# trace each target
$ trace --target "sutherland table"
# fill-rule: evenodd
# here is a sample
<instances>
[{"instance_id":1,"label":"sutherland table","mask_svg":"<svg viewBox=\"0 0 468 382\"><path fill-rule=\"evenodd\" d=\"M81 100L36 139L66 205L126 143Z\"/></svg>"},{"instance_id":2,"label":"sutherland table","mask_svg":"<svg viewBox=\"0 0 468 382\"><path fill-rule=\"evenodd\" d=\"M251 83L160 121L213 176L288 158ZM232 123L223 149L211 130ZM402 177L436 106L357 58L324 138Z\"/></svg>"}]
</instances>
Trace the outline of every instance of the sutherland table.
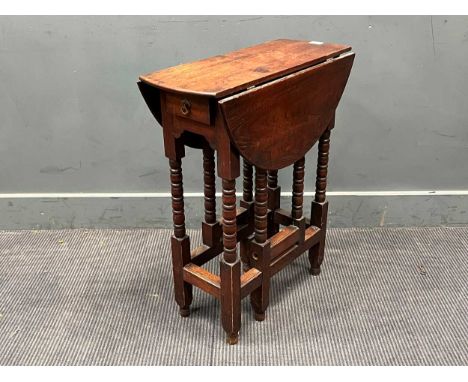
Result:
<instances>
[{"instance_id":1,"label":"sutherland table","mask_svg":"<svg viewBox=\"0 0 468 382\"><path fill-rule=\"evenodd\" d=\"M354 58L350 46L294 40L276 40L229 53L140 76L139 88L150 110L163 129L165 153L169 160L174 230L172 238L172 254L175 298L183 317L189 316L193 285L220 299L222 324L230 344L237 343L241 320L241 299L249 295L256 320L263 321L269 301L270 278L304 252L308 252L313 276L319 274L324 252L328 203L325 198L330 136L336 109L348 79ZM186 235L181 162L185 146L203 150L204 218L202 225L203 246L190 250L190 238ZM310 220L303 215L304 156L318 140L318 158L315 199L312 203ZM278 170L293 164L292 207L290 212L280 208L280 190L277 179ZM222 180L222 216L219 221L216 214L215 183L215 150L217 161L217 174ZM240 157L243 157L243 195L240 206L236 206L235 180L240 176ZM222 253L219 276L208 271L202 265ZM255 188L252 179L255 167ZM236 254L238 242L240 255Z\"/></svg>"}]
</instances>

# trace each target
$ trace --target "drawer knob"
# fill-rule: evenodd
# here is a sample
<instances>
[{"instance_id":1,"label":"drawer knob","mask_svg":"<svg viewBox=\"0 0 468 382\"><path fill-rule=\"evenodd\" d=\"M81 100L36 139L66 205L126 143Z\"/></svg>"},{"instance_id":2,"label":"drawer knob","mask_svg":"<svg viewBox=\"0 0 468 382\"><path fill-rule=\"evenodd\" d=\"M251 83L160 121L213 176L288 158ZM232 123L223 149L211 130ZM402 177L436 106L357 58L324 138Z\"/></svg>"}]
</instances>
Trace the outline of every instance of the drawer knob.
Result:
<instances>
[{"instance_id":1,"label":"drawer knob","mask_svg":"<svg viewBox=\"0 0 468 382\"><path fill-rule=\"evenodd\" d=\"M188 115L190 113L191 105L190 101L186 99L184 99L181 101L181 105L180 109L182 114L184 115Z\"/></svg>"}]
</instances>

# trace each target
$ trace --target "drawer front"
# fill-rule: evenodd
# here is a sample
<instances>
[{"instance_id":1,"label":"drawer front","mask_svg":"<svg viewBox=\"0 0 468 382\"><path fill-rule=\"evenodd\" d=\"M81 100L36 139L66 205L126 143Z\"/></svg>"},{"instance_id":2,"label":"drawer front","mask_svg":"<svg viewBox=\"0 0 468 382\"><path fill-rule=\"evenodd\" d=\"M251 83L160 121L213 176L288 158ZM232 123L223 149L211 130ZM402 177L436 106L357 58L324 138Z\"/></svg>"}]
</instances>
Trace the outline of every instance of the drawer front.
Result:
<instances>
[{"instance_id":1,"label":"drawer front","mask_svg":"<svg viewBox=\"0 0 468 382\"><path fill-rule=\"evenodd\" d=\"M178 117L187 119L207 125L211 125L209 98L192 95L182 94L166 93L166 109L172 114Z\"/></svg>"}]
</instances>

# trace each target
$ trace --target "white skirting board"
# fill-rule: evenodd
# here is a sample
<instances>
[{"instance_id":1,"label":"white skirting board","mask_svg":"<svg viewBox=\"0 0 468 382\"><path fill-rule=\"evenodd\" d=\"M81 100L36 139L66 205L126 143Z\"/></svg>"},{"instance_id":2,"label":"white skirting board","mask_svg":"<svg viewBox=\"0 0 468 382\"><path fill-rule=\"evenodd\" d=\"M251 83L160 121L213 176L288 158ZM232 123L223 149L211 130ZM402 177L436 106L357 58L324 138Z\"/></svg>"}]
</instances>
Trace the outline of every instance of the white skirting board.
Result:
<instances>
[{"instance_id":1,"label":"white skirting board","mask_svg":"<svg viewBox=\"0 0 468 382\"><path fill-rule=\"evenodd\" d=\"M20 193L0 194L0 229L6 230L21 229L103 228L171 228L172 219L170 193L113 193ZM334 191L326 193L329 204L329 227L360 227L468 225L468 191L461 190L438 190L434 191ZM199 192L186 192L185 197L186 222L188 227L199 228L203 215L203 194ZM304 209L306 216L310 213L310 205L315 192L306 192L304 198ZM282 207L286 209L290 208L291 192L283 192L281 199ZM218 199L216 211L220 214L220 203Z\"/></svg>"}]
</instances>

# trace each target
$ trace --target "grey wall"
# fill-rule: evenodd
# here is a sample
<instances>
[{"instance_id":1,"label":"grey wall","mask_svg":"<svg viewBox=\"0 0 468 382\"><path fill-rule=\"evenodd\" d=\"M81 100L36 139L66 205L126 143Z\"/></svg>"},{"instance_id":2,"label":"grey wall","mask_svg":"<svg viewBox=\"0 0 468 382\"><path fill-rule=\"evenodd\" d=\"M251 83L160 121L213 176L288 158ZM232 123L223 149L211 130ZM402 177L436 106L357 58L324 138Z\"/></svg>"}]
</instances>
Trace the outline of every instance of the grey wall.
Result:
<instances>
[{"instance_id":1,"label":"grey wall","mask_svg":"<svg viewBox=\"0 0 468 382\"><path fill-rule=\"evenodd\" d=\"M350 44L356 53L355 65L338 111L336 128L333 132L329 184L330 191L363 190L468 190L468 17L271 16L207 17L39 17L0 17L0 193L59 192L149 192L168 191L167 162L163 155L161 131L147 109L136 87L139 74L281 37L299 39L327 41ZM0 200L0 226L6 228L96 226L107 201L88 203L89 214L82 214L84 201L55 204L51 210L49 200L17 200L13 198ZM456 215L455 223L464 223L468 203L466 197L446 202L435 212L443 218L425 221L430 224L443 224ZM200 153L189 151L185 163L185 190L201 191ZM135 207L122 200L120 217L112 221L120 226L166 224L170 213L166 211L147 223L135 223ZM396 220L424 225L422 219L410 220L410 214L418 217L423 210L420 199L408 209L399 209ZM306 179L306 190L313 191L315 156L312 152L308 157L309 175ZM363 224L375 225L381 219L365 220L371 213L356 207L367 202L364 198L352 207L362 214ZM290 189L290 173L283 169L279 176L285 191ZM388 206L388 200L382 200L374 213L378 217ZM168 202L148 200L147 206Z\"/></svg>"}]
</instances>

